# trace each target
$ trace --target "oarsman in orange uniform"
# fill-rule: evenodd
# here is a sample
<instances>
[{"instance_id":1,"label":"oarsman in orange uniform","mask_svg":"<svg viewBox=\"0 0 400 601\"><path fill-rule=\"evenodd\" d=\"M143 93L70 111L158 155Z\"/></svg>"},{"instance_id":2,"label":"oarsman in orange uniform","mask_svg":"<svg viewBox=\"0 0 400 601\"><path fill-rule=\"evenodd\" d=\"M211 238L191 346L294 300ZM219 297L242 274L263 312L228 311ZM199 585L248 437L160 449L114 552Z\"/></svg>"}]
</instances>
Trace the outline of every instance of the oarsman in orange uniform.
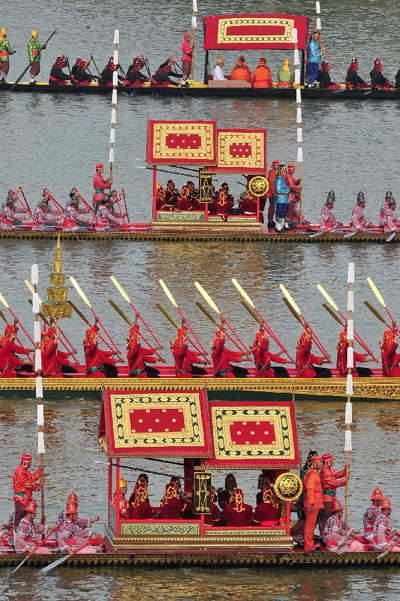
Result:
<instances>
[{"instance_id":1,"label":"oarsman in orange uniform","mask_svg":"<svg viewBox=\"0 0 400 601\"><path fill-rule=\"evenodd\" d=\"M42 365L43 377L47 377L60 378L65 377L65 373L75 373L78 371L70 365L69 356L73 355L73 352L63 352L58 350L57 337L57 332L51 325L47 331L43 328L41 335L41 345Z\"/></svg>"},{"instance_id":2,"label":"oarsman in orange uniform","mask_svg":"<svg viewBox=\"0 0 400 601\"><path fill-rule=\"evenodd\" d=\"M332 375L329 369L319 367L315 367L315 364L319 366L324 363L328 363L328 358L317 356L311 353L312 345L312 334L305 329L298 340L296 361L298 372L298 376L302 378L310 378L321 377L326 378Z\"/></svg>"},{"instance_id":3,"label":"oarsman in orange uniform","mask_svg":"<svg viewBox=\"0 0 400 601\"><path fill-rule=\"evenodd\" d=\"M117 353L114 351L104 351L98 348L98 336L99 330L96 320L95 324L87 329L85 338L83 344L84 348L86 376L94 378L118 377L118 371L115 366L116 360L112 357Z\"/></svg>"},{"instance_id":4,"label":"oarsman in orange uniform","mask_svg":"<svg viewBox=\"0 0 400 601\"><path fill-rule=\"evenodd\" d=\"M104 168L103 164L96 164L96 172L93 178L93 186L94 190L93 201L93 206L95 214L101 202L105 197L105 190L111 187L113 181L112 177L106 180L103 178L102 173L104 172Z\"/></svg>"},{"instance_id":5,"label":"oarsman in orange uniform","mask_svg":"<svg viewBox=\"0 0 400 601\"><path fill-rule=\"evenodd\" d=\"M312 467L307 472L303 480L303 484L305 492L304 508L306 517L306 520L304 534L304 548L305 552L310 552L316 550L317 548L314 542L314 533L319 513L324 506L323 499L323 495L319 471L322 467L322 457L316 455L312 457Z\"/></svg>"},{"instance_id":6,"label":"oarsman in orange uniform","mask_svg":"<svg viewBox=\"0 0 400 601\"><path fill-rule=\"evenodd\" d=\"M266 59L262 57L259 60L259 65L255 69L252 76L251 81L253 88L273 88L273 82L270 69L266 64Z\"/></svg>"},{"instance_id":7,"label":"oarsman in orange uniform","mask_svg":"<svg viewBox=\"0 0 400 601\"><path fill-rule=\"evenodd\" d=\"M382 365L383 375L390 377L400 377L400 354L396 352L398 347L398 335L395 331L388 329L383 333L383 343L380 344L381 348Z\"/></svg>"},{"instance_id":8,"label":"oarsman in orange uniform","mask_svg":"<svg viewBox=\"0 0 400 601\"><path fill-rule=\"evenodd\" d=\"M275 222L273 221L275 210L274 204L275 188L275 180L278 174L279 166L280 163L279 160L274 160L269 171L268 170L267 179L269 187L267 194L269 200L268 219L268 227L275 227Z\"/></svg>"},{"instance_id":9,"label":"oarsman in orange uniform","mask_svg":"<svg viewBox=\"0 0 400 601\"><path fill-rule=\"evenodd\" d=\"M178 377L190 378L199 375L204 375L207 373L205 369L197 367L194 363L201 364L205 364L207 363L206 359L201 357L195 352L189 349L186 342L187 338L187 330L182 320L182 326L177 331L177 335L175 340L171 347L171 351L174 359L177 378Z\"/></svg>"},{"instance_id":10,"label":"oarsman in orange uniform","mask_svg":"<svg viewBox=\"0 0 400 601\"><path fill-rule=\"evenodd\" d=\"M240 81L245 81L249 83L251 82L251 73L248 67L244 63L244 57L239 57L238 61L232 71L231 76L231 80Z\"/></svg>"},{"instance_id":11,"label":"oarsman in orange uniform","mask_svg":"<svg viewBox=\"0 0 400 601\"><path fill-rule=\"evenodd\" d=\"M32 498L32 492L40 490L41 486L37 481L42 477L42 468L40 467L33 473L29 471L32 460L32 456L28 454L23 454L21 457L21 462L14 472L13 477L14 500L15 506L14 528L16 528L23 517L26 506Z\"/></svg>"},{"instance_id":12,"label":"oarsman in orange uniform","mask_svg":"<svg viewBox=\"0 0 400 601\"><path fill-rule=\"evenodd\" d=\"M337 488L345 486L348 479L347 471L345 467L342 471L336 471L332 469L333 463L333 456L330 452L322 456L323 466L320 472L320 476L323 493L323 497L324 507L320 514L319 524L321 536L323 537L326 523L328 519L331 515L334 502L336 495Z\"/></svg>"},{"instance_id":13,"label":"oarsman in orange uniform","mask_svg":"<svg viewBox=\"0 0 400 601\"><path fill-rule=\"evenodd\" d=\"M20 346L15 343L17 330L18 330L16 320L13 324L7 324L4 334L0 340L0 378L12 378L17 377L17 371L22 370L32 372L33 368L32 364L23 362L25 361L16 355L18 354L26 354L33 351L24 347Z\"/></svg>"}]
</instances>

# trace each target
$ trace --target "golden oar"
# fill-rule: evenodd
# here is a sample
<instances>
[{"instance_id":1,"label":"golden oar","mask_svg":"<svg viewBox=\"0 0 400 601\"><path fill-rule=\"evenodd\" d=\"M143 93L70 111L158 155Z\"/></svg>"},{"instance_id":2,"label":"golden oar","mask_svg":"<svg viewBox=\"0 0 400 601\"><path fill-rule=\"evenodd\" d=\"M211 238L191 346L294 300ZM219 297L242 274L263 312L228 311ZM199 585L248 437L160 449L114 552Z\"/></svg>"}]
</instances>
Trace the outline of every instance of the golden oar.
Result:
<instances>
[{"instance_id":1,"label":"golden oar","mask_svg":"<svg viewBox=\"0 0 400 601\"><path fill-rule=\"evenodd\" d=\"M376 297L380 304L384 307L386 312L391 320L393 329L395 329L398 334L400 334L400 331L395 320L394 319L386 305L386 304L382 296L377 287L373 281L372 278L368 277L367 281Z\"/></svg>"},{"instance_id":2,"label":"golden oar","mask_svg":"<svg viewBox=\"0 0 400 601\"><path fill-rule=\"evenodd\" d=\"M169 313L160 303L156 303L156 306L161 313L165 316L176 329L179 329L179 325L178 324L176 321Z\"/></svg>"},{"instance_id":3,"label":"golden oar","mask_svg":"<svg viewBox=\"0 0 400 601\"><path fill-rule=\"evenodd\" d=\"M367 301L364 301L364 303L367 307L377 318L379 320L386 326L393 331L395 331L390 324L388 324L384 317L372 304Z\"/></svg>"},{"instance_id":4,"label":"golden oar","mask_svg":"<svg viewBox=\"0 0 400 601\"><path fill-rule=\"evenodd\" d=\"M1 292L0 294L0 300L5 307L6 307L13 317L17 322L31 343L34 347L36 349L36 345L29 334L24 327L19 319L15 314L10 307L3 294Z\"/></svg>"}]
</instances>

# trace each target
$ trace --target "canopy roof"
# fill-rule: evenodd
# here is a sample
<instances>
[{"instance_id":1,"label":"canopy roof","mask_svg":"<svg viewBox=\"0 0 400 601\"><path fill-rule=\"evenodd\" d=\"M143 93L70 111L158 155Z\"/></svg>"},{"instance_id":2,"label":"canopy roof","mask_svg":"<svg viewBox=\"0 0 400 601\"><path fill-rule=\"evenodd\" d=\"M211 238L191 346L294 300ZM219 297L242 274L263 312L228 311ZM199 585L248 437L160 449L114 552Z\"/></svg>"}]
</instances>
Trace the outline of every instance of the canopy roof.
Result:
<instances>
[{"instance_id":1,"label":"canopy roof","mask_svg":"<svg viewBox=\"0 0 400 601\"><path fill-rule=\"evenodd\" d=\"M205 17L205 30L204 49L232 50L277 49L293 49L293 29L297 28L298 36L298 50L304 50L307 44L308 16L272 14L242 14L238 15L225 15Z\"/></svg>"},{"instance_id":2,"label":"canopy roof","mask_svg":"<svg viewBox=\"0 0 400 601\"><path fill-rule=\"evenodd\" d=\"M112 457L150 457L154 456L175 457L194 457L199 458L211 456L210 438L208 426L205 391L188 391L171 392L147 391L105 391L102 403L99 432L99 440L104 450Z\"/></svg>"}]
</instances>

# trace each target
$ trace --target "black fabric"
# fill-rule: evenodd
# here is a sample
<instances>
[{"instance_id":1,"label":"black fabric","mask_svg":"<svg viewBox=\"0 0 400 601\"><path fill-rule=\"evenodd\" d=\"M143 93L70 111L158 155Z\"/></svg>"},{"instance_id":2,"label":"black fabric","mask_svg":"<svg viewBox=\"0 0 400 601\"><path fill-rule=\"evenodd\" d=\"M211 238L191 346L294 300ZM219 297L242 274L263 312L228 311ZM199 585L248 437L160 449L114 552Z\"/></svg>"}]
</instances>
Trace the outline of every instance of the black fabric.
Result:
<instances>
[{"instance_id":1,"label":"black fabric","mask_svg":"<svg viewBox=\"0 0 400 601\"><path fill-rule=\"evenodd\" d=\"M147 81L148 79L144 74L139 71L135 69L133 65L131 65L128 70L127 75L126 73L126 78L129 83L138 83L138 82L142 83Z\"/></svg>"},{"instance_id":2,"label":"black fabric","mask_svg":"<svg viewBox=\"0 0 400 601\"><path fill-rule=\"evenodd\" d=\"M328 378L332 377L331 371L329 369L320 367L318 366L314 366L314 368L316 372L316 378Z\"/></svg>"},{"instance_id":3,"label":"black fabric","mask_svg":"<svg viewBox=\"0 0 400 601\"><path fill-rule=\"evenodd\" d=\"M115 365L106 363L102 363L100 367L100 370L104 373L107 378L117 378L118 376L118 371Z\"/></svg>"},{"instance_id":4,"label":"black fabric","mask_svg":"<svg viewBox=\"0 0 400 601\"><path fill-rule=\"evenodd\" d=\"M159 370L146 364L145 365L145 372L152 377L158 377L160 372L159 371Z\"/></svg>"},{"instance_id":5,"label":"black fabric","mask_svg":"<svg viewBox=\"0 0 400 601\"><path fill-rule=\"evenodd\" d=\"M102 72L99 77L99 84L104 86L105 85L106 85L113 80L113 71L109 68L106 67Z\"/></svg>"},{"instance_id":6,"label":"black fabric","mask_svg":"<svg viewBox=\"0 0 400 601\"><path fill-rule=\"evenodd\" d=\"M380 71L374 69L370 72L371 82L372 87L382 87L386 86L387 79L383 75Z\"/></svg>"},{"instance_id":7,"label":"black fabric","mask_svg":"<svg viewBox=\"0 0 400 601\"><path fill-rule=\"evenodd\" d=\"M86 70L80 69L75 65L74 65L71 70L72 80L78 81L80 82L87 81L91 81L92 77Z\"/></svg>"},{"instance_id":8,"label":"black fabric","mask_svg":"<svg viewBox=\"0 0 400 601\"><path fill-rule=\"evenodd\" d=\"M272 369L274 372L276 377L281 378L289 378L290 376L286 368L279 366L273 366Z\"/></svg>"},{"instance_id":9,"label":"black fabric","mask_svg":"<svg viewBox=\"0 0 400 601\"><path fill-rule=\"evenodd\" d=\"M15 372L22 371L29 373L33 373L33 365L29 363L25 363L15 367Z\"/></svg>"},{"instance_id":10,"label":"black fabric","mask_svg":"<svg viewBox=\"0 0 400 601\"><path fill-rule=\"evenodd\" d=\"M70 365L62 365L61 370L62 373L77 373L77 369L76 369Z\"/></svg>"},{"instance_id":11,"label":"black fabric","mask_svg":"<svg viewBox=\"0 0 400 601\"><path fill-rule=\"evenodd\" d=\"M320 72L317 78L317 79L320 83L320 87L321 89L325 89L329 87L332 83L329 73L330 72Z\"/></svg>"},{"instance_id":12,"label":"black fabric","mask_svg":"<svg viewBox=\"0 0 400 601\"><path fill-rule=\"evenodd\" d=\"M357 367L356 372L358 373L359 377L371 377L372 375L372 370L369 368Z\"/></svg>"},{"instance_id":13,"label":"black fabric","mask_svg":"<svg viewBox=\"0 0 400 601\"><path fill-rule=\"evenodd\" d=\"M201 368L195 365L191 364L191 369L189 370L192 375L206 375L207 373L207 371L203 368Z\"/></svg>"},{"instance_id":14,"label":"black fabric","mask_svg":"<svg viewBox=\"0 0 400 601\"><path fill-rule=\"evenodd\" d=\"M178 83L171 80L165 72L161 72L153 75L152 78L151 82L151 86L157 86L165 84L177 86L179 84ZM173 73L170 73L171 76L175 76L178 77L178 75L174 75Z\"/></svg>"},{"instance_id":15,"label":"black fabric","mask_svg":"<svg viewBox=\"0 0 400 601\"><path fill-rule=\"evenodd\" d=\"M395 87L396 89L400 89L400 69L399 69L396 75L395 80Z\"/></svg>"},{"instance_id":16,"label":"black fabric","mask_svg":"<svg viewBox=\"0 0 400 601\"><path fill-rule=\"evenodd\" d=\"M247 377L249 372L248 371L246 368L243 368L239 366L233 365L231 365L231 369L235 376L236 377L240 378L245 377Z\"/></svg>"},{"instance_id":17,"label":"black fabric","mask_svg":"<svg viewBox=\"0 0 400 601\"><path fill-rule=\"evenodd\" d=\"M346 83L354 87L361 86L365 85L365 81L357 74L357 72L348 70L346 78Z\"/></svg>"},{"instance_id":18,"label":"black fabric","mask_svg":"<svg viewBox=\"0 0 400 601\"><path fill-rule=\"evenodd\" d=\"M64 73L60 67L53 66L51 70L50 75L49 83L52 85L58 85L59 80L60 81L66 81L71 79L70 75ZM54 79L58 81L55 81L50 78L56 78Z\"/></svg>"}]
</instances>

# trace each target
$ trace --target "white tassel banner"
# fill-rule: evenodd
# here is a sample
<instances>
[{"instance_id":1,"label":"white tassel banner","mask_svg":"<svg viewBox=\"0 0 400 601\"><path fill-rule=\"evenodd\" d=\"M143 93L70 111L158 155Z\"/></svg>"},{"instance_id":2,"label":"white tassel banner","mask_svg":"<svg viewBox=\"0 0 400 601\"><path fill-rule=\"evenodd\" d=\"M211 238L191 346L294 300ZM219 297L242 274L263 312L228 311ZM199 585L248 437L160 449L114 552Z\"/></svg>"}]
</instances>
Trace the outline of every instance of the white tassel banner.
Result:
<instances>
[{"instance_id":1,"label":"white tassel banner","mask_svg":"<svg viewBox=\"0 0 400 601\"><path fill-rule=\"evenodd\" d=\"M345 415L345 424L347 425L351 425L352 423L352 403L350 402L346 402Z\"/></svg>"},{"instance_id":2,"label":"white tassel banner","mask_svg":"<svg viewBox=\"0 0 400 601\"><path fill-rule=\"evenodd\" d=\"M355 279L355 268L354 263L349 263L348 266L348 274L347 283L354 283Z\"/></svg>"},{"instance_id":3,"label":"white tassel banner","mask_svg":"<svg viewBox=\"0 0 400 601\"><path fill-rule=\"evenodd\" d=\"M352 374L348 374L347 376L346 383L346 395L351 396L353 395L353 378Z\"/></svg>"},{"instance_id":4,"label":"white tassel banner","mask_svg":"<svg viewBox=\"0 0 400 601\"><path fill-rule=\"evenodd\" d=\"M41 351L40 349L36 349L35 352L35 371L37 372L42 370Z\"/></svg>"},{"instance_id":5,"label":"white tassel banner","mask_svg":"<svg viewBox=\"0 0 400 601\"><path fill-rule=\"evenodd\" d=\"M32 298L32 312L36 314L40 312L39 296L37 292L36 294L34 291Z\"/></svg>"},{"instance_id":6,"label":"white tassel banner","mask_svg":"<svg viewBox=\"0 0 400 601\"><path fill-rule=\"evenodd\" d=\"M109 162L112 163L114 162L114 148L110 148L109 158Z\"/></svg>"},{"instance_id":7,"label":"white tassel banner","mask_svg":"<svg viewBox=\"0 0 400 601\"><path fill-rule=\"evenodd\" d=\"M302 123L302 109L299 107L298 106L296 113L296 117L297 123Z\"/></svg>"},{"instance_id":8,"label":"white tassel banner","mask_svg":"<svg viewBox=\"0 0 400 601\"><path fill-rule=\"evenodd\" d=\"M42 377L38 376L36 378L36 398L40 398L41 399L43 398L43 394Z\"/></svg>"},{"instance_id":9,"label":"white tassel banner","mask_svg":"<svg viewBox=\"0 0 400 601\"><path fill-rule=\"evenodd\" d=\"M353 320L348 320L347 325L347 340L353 340L354 338Z\"/></svg>"},{"instance_id":10,"label":"white tassel banner","mask_svg":"<svg viewBox=\"0 0 400 601\"><path fill-rule=\"evenodd\" d=\"M44 408L42 404L38 404L37 407L37 425L43 427L44 425Z\"/></svg>"},{"instance_id":11,"label":"white tassel banner","mask_svg":"<svg viewBox=\"0 0 400 601\"><path fill-rule=\"evenodd\" d=\"M197 28L197 21L196 16L192 16L192 28L195 29Z\"/></svg>"},{"instance_id":12,"label":"white tassel banner","mask_svg":"<svg viewBox=\"0 0 400 601\"><path fill-rule=\"evenodd\" d=\"M196 13L198 12L197 1L198 0L193 0L193 12L197 12Z\"/></svg>"},{"instance_id":13,"label":"white tassel banner","mask_svg":"<svg viewBox=\"0 0 400 601\"><path fill-rule=\"evenodd\" d=\"M302 143L303 142L302 129L300 126L297 130L297 141L298 143Z\"/></svg>"},{"instance_id":14,"label":"white tassel banner","mask_svg":"<svg viewBox=\"0 0 400 601\"><path fill-rule=\"evenodd\" d=\"M116 124L116 109L114 108L112 108L111 113L111 124Z\"/></svg>"},{"instance_id":15,"label":"white tassel banner","mask_svg":"<svg viewBox=\"0 0 400 601\"><path fill-rule=\"evenodd\" d=\"M321 18L319 17L317 17L316 22L316 28L319 32L321 29Z\"/></svg>"},{"instance_id":16,"label":"white tassel banner","mask_svg":"<svg viewBox=\"0 0 400 601\"><path fill-rule=\"evenodd\" d=\"M31 284L34 285L36 284L37 285L39 280L38 275L38 266L39 265L35 264L31 266Z\"/></svg>"},{"instance_id":17,"label":"white tassel banner","mask_svg":"<svg viewBox=\"0 0 400 601\"><path fill-rule=\"evenodd\" d=\"M119 58L118 51L116 48L113 53L113 57L114 65L118 65L119 61Z\"/></svg>"},{"instance_id":18,"label":"white tassel banner","mask_svg":"<svg viewBox=\"0 0 400 601\"><path fill-rule=\"evenodd\" d=\"M294 51L294 65L297 66L300 64L299 55L299 50L296 48Z\"/></svg>"},{"instance_id":19,"label":"white tassel banner","mask_svg":"<svg viewBox=\"0 0 400 601\"><path fill-rule=\"evenodd\" d=\"M113 74L113 86L117 86L118 84L118 75L117 71L114 71Z\"/></svg>"},{"instance_id":20,"label":"white tassel banner","mask_svg":"<svg viewBox=\"0 0 400 601\"><path fill-rule=\"evenodd\" d=\"M303 149L302 147L298 147L297 158L297 162L299 163L303 162Z\"/></svg>"},{"instance_id":21,"label":"white tassel banner","mask_svg":"<svg viewBox=\"0 0 400 601\"><path fill-rule=\"evenodd\" d=\"M354 311L354 295L353 291L349 291L348 293L347 308L348 311Z\"/></svg>"},{"instance_id":22,"label":"white tassel banner","mask_svg":"<svg viewBox=\"0 0 400 601\"><path fill-rule=\"evenodd\" d=\"M110 143L115 143L116 136L115 138L116 131L115 128L112 128L110 131Z\"/></svg>"},{"instance_id":23,"label":"white tassel banner","mask_svg":"<svg viewBox=\"0 0 400 601\"><path fill-rule=\"evenodd\" d=\"M318 1L316 1L316 14L320 14L321 13L320 6L320 2Z\"/></svg>"},{"instance_id":24,"label":"white tassel banner","mask_svg":"<svg viewBox=\"0 0 400 601\"><path fill-rule=\"evenodd\" d=\"M352 451L352 435L351 430L346 430L345 433L345 445L344 450L347 451Z\"/></svg>"},{"instance_id":25,"label":"white tassel banner","mask_svg":"<svg viewBox=\"0 0 400 601\"><path fill-rule=\"evenodd\" d=\"M42 455L43 454L45 453L44 438L44 433L42 432L38 432L38 454Z\"/></svg>"},{"instance_id":26,"label":"white tassel banner","mask_svg":"<svg viewBox=\"0 0 400 601\"><path fill-rule=\"evenodd\" d=\"M114 33L114 44L119 44L119 30L115 30Z\"/></svg>"},{"instance_id":27,"label":"white tassel banner","mask_svg":"<svg viewBox=\"0 0 400 601\"><path fill-rule=\"evenodd\" d=\"M37 345L38 344L41 342L41 332L40 323L39 321L35 321L34 324L34 341Z\"/></svg>"},{"instance_id":28,"label":"white tassel banner","mask_svg":"<svg viewBox=\"0 0 400 601\"><path fill-rule=\"evenodd\" d=\"M118 98L117 90L113 90L112 95L112 104L117 105L117 96Z\"/></svg>"},{"instance_id":29,"label":"white tassel banner","mask_svg":"<svg viewBox=\"0 0 400 601\"><path fill-rule=\"evenodd\" d=\"M353 369L354 365L354 352L353 347L350 347L350 345L347 349L347 368L349 368Z\"/></svg>"},{"instance_id":30,"label":"white tassel banner","mask_svg":"<svg viewBox=\"0 0 400 601\"><path fill-rule=\"evenodd\" d=\"M301 104L302 99L301 98L301 92L300 88L297 88L296 91L296 103Z\"/></svg>"},{"instance_id":31,"label":"white tassel banner","mask_svg":"<svg viewBox=\"0 0 400 601\"><path fill-rule=\"evenodd\" d=\"M293 44L297 44L298 42L298 33L296 28L294 28L293 31L293 40L292 38Z\"/></svg>"},{"instance_id":32,"label":"white tassel banner","mask_svg":"<svg viewBox=\"0 0 400 601\"><path fill-rule=\"evenodd\" d=\"M299 69L295 69L295 76L294 81L295 85L300 85L300 71Z\"/></svg>"}]
</instances>

